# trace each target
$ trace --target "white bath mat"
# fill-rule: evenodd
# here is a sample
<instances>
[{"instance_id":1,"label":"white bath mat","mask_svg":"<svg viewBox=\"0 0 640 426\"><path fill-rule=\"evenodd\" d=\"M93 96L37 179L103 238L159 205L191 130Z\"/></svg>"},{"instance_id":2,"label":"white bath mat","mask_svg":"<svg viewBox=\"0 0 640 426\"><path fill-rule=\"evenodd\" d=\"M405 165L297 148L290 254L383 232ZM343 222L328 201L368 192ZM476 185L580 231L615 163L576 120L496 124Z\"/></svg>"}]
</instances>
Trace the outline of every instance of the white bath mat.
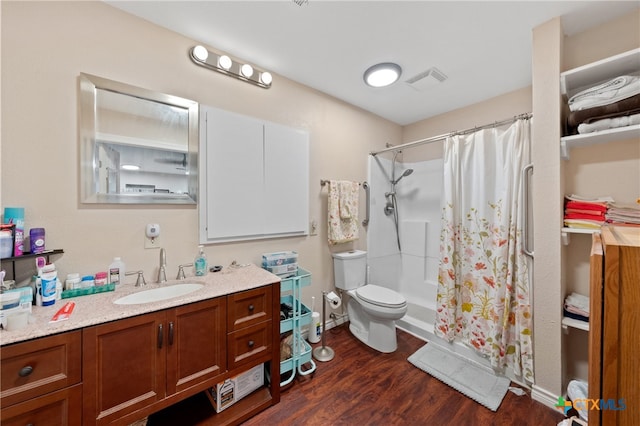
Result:
<instances>
[{"instance_id":1,"label":"white bath mat","mask_svg":"<svg viewBox=\"0 0 640 426\"><path fill-rule=\"evenodd\" d=\"M446 384L493 411L498 409L509 387L510 380L505 377L498 376L491 372L459 356L436 344L431 343L422 347L408 358L409 362Z\"/></svg>"}]
</instances>

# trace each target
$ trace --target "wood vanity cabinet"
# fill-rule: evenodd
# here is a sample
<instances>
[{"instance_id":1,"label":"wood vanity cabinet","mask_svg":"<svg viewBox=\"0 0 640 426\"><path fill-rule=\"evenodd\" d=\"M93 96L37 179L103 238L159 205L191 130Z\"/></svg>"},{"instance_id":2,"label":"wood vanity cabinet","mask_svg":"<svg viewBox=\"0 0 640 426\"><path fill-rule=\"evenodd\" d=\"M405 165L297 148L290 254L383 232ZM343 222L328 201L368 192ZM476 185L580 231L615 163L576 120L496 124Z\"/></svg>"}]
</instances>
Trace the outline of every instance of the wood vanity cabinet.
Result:
<instances>
[{"instance_id":1,"label":"wood vanity cabinet","mask_svg":"<svg viewBox=\"0 0 640 426\"><path fill-rule=\"evenodd\" d=\"M121 424L126 425L178 402L262 363L267 363L271 383L221 412L211 417L211 424L237 424L273 404L279 402L279 321L273 319L279 312L279 283L273 284L212 299L90 327L83 329L83 380L84 390L83 425Z\"/></svg>"},{"instance_id":2,"label":"wood vanity cabinet","mask_svg":"<svg viewBox=\"0 0 640 426\"><path fill-rule=\"evenodd\" d=\"M226 372L226 335L225 331L226 297L222 297L86 328L83 332L83 369L85 393L84 406L84 424L108 424L129 414L143 411L180 393L195 388L194 394L207 386L197 386Z\"/></svg>"},{"instance_id":3,"label":"wood vanity cabinet","mask_svg":"<svg viewBox=\"0 0 640 426\"><path fill-rule=\"evenodd\" d=\"M271 382L209 419L211 424L237 424L280 401L279 323L279 305L280 283L276 282L265 286L163 310L117 320L77 330L7 345L0 349L0 424L5 425L60 425L81 426L114 424L127 425L174 404L263 363Z\"/></svg>"},{"instance_id":4,"label":"wood vanity cabinet","mask_svg":"<svg viewBox=\"0 0 640 426\"><path fill-rule=\"evenodd\" d=\"M594 235L590 264L590 313L589 356L589 399L600 401L599 410L589 410L589 425L617 426L628 426L637 425L640 418L640 388L638 382L640 375L640 363L638 363L638 351L640 347L640 228L616 226L604 226L600 235Z\"/></svg>"},{"instance_id":5,"label":"wood vanity cabinet","mask_svg":"<svg viewBox=\"0 0 640 426\"><path fill-rule=\"evenodd\" d=\"M82 408L81 357L81 331L74 331L5 346L0 351L0 420L1 425L80 425Z\"/></svg>"}]
</instances>

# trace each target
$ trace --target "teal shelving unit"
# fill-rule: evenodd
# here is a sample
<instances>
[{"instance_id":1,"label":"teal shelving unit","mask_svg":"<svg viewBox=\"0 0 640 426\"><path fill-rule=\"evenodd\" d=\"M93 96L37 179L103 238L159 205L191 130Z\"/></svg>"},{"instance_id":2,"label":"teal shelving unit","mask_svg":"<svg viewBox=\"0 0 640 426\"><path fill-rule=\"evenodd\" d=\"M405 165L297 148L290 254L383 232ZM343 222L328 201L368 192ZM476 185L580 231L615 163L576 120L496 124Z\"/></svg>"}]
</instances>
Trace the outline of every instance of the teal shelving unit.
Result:
<instances>
[{"instance_id":1,"label":"teal shelving unit","mask_svg":"<svg viewBox=\"0 0 640 426\"><path fill-rule=\"evenodd\" d=\"M281 284L281 303L285 303L292 306L293 317L282 320L280 324L280 334L292 331L292 357L280 362L280 370L281 374L291 372L287 379L281 382L281 387L289 384L294 378L296 373L304 376L312 373L316 370L316 366L312 358L311 346L302 338L301 327L310 324L311 320L311 310L301 302L301 288L311 285L311 273L299 267L298 270L294 276L282 279ZM309 368L303 370L304 364L310 364Z\"/></svg>"}]
</instances>

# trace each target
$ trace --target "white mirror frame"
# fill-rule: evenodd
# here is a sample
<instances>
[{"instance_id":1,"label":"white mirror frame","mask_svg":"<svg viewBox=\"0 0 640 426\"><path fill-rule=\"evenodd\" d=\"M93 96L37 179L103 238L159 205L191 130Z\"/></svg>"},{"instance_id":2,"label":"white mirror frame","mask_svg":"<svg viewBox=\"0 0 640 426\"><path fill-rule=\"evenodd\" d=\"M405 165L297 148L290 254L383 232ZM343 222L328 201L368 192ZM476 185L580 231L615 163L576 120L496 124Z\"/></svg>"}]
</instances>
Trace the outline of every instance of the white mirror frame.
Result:
<instances>
[{"instance_id":1,"label":"white mirror frame","mask_svg":"<svg viewBox=\"0 0 640 426\"><path fill-rule=\"evenodd\" d=\"M80 159L79 163L80 171L80 202L85 204L197 204L198 182L199 108L198 102L171 95L164 94L84 73L81 73L79 79L79 145ZM98 157L96 135L96 89L101 89L182 108L188 110L188 147L187 154L188 194L154 193L122 193L112 194L99 192L98 172L95 166Z\"/></svg>"}]
</instances>

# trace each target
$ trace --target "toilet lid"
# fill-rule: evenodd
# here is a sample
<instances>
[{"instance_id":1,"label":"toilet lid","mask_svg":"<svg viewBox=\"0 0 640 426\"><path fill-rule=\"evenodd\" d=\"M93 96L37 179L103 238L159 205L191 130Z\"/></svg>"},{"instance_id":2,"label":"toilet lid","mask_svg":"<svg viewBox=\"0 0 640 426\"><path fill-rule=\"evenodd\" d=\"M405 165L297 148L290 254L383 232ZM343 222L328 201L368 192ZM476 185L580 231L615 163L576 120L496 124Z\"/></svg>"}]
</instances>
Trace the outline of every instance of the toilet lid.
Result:
<instances>
[{"instance_id":1,"label":"toilet lid","mask_svg":"<svg viewBox=\"0 0 640 426\"><path fill-rule=\"evenodd\" d=\"M380 306L393 308L402 306L406 304L406 300L402 295L390 289L375 285L368 284L355 290L358 297L367 302Z\"/></svg>"}]
</instances>

